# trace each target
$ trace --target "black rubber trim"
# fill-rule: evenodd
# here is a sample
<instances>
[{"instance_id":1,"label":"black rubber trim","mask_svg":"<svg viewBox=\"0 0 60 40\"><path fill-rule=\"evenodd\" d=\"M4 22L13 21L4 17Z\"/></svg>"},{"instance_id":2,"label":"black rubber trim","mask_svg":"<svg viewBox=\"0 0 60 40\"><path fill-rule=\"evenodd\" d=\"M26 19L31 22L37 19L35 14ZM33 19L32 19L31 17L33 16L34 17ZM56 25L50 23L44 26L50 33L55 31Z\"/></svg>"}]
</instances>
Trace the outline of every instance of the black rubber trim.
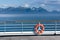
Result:
<instances>
[{"instance_id":1,"label":"black rubber trim","mask_svg":"<svg viewBox=\"0 0 60 40\"><path fill-rule=\"evenodd\" d=\"M47 35L4 35L0 36L1 37L12 37L23 36L60 36L60 34L51 34Z\"/></svg>"}]
</instances>

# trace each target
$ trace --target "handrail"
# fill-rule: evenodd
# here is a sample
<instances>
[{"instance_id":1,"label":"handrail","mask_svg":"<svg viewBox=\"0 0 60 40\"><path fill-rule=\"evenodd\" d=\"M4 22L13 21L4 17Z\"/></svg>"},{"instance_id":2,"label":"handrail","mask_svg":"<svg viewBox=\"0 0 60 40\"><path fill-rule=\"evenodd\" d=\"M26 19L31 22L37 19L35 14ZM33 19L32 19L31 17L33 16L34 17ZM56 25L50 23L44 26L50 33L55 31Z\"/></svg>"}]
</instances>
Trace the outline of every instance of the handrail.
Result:
<instances>
[{"instance_id":1,"label":"handrail","mask_svg":"<svg viewBox=\"0 0 60 40\"><path fill-rule=\"evenodd\" d=\"M12 28L12 29L15 29L16 28L18 30L18 28L21 28L22 29L22 32L25 30L23 28L27 28L26 30L28 29L28 30L32 30L32 29L28 29L28 28L34 28L35 25L36 25L37 23L30 23L29 25L28 23L21 22L22 23L16 24L15 22L13 25L12 23L7 24L7 22L5 22L3 24L0 24L0 26L3 26L3 27L0 27L0 28L3 28L4 27L4 31L6 32L8 30L6 30L7 28ZM49 24L42 23L42 21L40 23L42 23L45 26L46 29L46 26L51 26L51 27L49 27L49 28L47 27L50 30L51 29L52 30L51 27L53 27L55 29L56 32L58 26L60 26L60 24L57 23L58 21L54 21L54 23L49 23ZM15 26L15 27L11 27L11 26ZM26 27L26 26L29 26L29 27ZM30 27L31 25L32 27ZM21 26L19 27L19 26ZM52 22L52 21L51 22ZM38 22L39 23L39 22ZM8 27L7 27L8 26ZM49 28L50 28L50 29ZM47 29L46 30L47 30Z\"/></svg>"}]
</instances>

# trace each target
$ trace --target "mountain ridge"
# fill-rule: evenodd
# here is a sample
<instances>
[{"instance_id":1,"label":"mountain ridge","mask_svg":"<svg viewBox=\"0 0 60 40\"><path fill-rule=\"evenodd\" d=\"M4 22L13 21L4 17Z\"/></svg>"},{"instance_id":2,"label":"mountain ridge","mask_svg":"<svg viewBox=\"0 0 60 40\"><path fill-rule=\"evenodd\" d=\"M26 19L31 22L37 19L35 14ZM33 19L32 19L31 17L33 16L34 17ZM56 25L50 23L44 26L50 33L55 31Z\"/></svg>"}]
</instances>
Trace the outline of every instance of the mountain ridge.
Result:
<instances>
[{"instance_id":1,"label":"mountain ridge","mask_svg":"<svg viewBox=\"0 0 60 40\"><path fill-rule=\"evenodd\" d=\"M55 10L50 12L45 9L40 7L38 8L34 7L32 8L20 7L9 7L7 8L0 8L0 13L12 13L10 14L17 13L60 13L60 12L59 12Z\"/></svg>"}]
</instances>

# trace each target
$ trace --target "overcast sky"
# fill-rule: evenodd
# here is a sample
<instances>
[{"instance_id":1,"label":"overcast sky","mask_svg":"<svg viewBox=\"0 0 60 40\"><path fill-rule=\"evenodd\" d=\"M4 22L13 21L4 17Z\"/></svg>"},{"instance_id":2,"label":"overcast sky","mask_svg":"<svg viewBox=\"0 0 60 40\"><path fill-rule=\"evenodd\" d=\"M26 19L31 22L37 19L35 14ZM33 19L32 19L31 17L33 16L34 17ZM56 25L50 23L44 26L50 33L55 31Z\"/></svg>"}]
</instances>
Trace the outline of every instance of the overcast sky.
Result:
<instances>
[{"instance_id":1,"label":"overcast sky","mask_svg":"<svg viewBox=\"0 0 60 40\"><path fill-rule=\"evenodd\" d=\"M24 7L41 7L51 11L51 10L55 10L60 11L60 0L0 0L0 7L4 8L12 6L13 7L23 6Z\"/></svg>"}]
</instances>

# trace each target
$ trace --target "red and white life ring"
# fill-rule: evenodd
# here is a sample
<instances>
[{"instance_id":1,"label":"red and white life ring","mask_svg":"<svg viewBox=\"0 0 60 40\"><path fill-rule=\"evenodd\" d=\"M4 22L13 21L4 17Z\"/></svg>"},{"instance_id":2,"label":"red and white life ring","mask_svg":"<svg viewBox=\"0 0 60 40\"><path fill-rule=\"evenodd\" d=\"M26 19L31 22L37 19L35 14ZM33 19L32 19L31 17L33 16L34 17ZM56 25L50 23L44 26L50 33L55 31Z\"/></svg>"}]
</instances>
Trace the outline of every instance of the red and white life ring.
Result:
<instances>
[{"instance_id":1,"label":"red and white life ring","mask_svg":"<svg viewBox=\"0 0 60 40\"><path fill-rule=\"evenodd\" d=\"M35 33L39 34L40 36L44 31L44 25L42 24L37 24L35 27ZM41 30L39 32L38 27L41 27Z\"/></svg>"}]
</instances>

